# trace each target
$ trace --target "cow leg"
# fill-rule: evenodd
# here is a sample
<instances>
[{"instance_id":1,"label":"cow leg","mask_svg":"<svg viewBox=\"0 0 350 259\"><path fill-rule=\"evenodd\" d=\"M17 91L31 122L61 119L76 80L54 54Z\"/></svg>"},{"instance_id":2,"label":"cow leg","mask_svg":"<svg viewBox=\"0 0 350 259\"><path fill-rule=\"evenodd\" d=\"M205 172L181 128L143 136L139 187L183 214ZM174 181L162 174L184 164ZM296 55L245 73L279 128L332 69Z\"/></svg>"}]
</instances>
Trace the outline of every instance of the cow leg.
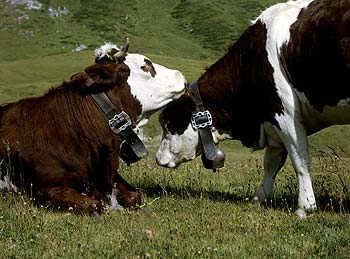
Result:
<instances>
[{"instance_id":1,"label":"cow leg","mask_svg":"<svg viewBox=\"0 0 350 259\"><path fill-rule=\"evenodd\" d=\"M316 209L316 202L313 189L312 184L310 173L310 158L308 148L308 144L306 132L302 124L293 118L294 120L290 119L290 121L282 120L280 124L281 128L281 131L277 130L287 150L295 171L297 175L299 184L298 210L296 211L297 215L301 218L305 218L308 212L310 212Z\"/></svg>"},{"instance_id":2,"label":"cow leg","mask_svg":"<svg viewBox=\"0 0 350 259\"><path fill-rule=\"evenodd\" d=\"M286 160L287 156L287 152L284 146L278 147L267 147L265 152L264 159L264 174L263 179L260 185L257 190L256 195L253 200L255 202L264 202L272 196L275 180L276 175L284 164Z\"/></svg>"},{"instance_id":3,"label":"cow leg","mask_svg":"<svg viewBox=\"0 0 350 259\"><path fill-rule=\"evenodd\" d=\"M114 208L118 208L117 206L119 205L123 207L135 207L141 205L141 193L137 191L124 179L122 177L119 173L117 173L115 181L115 187L113 191L112 190L112 195L111 199L112 209ZM116 206L115 207L116 202L116 200L118 205Z\"/></svg>"},{"instance_id":4,"label":"cow leg","mask_svg":"<svg viewBox=\"0 0 350 259\"><path fill-rule=\"evenodd\" d=\"M316 209L316 202L312 185L312 182L310 174L310 161L309 154L307 150L303 150L299 147L293 145L288 148L289 155L298 178L299 186L298 210L296 211L297 215L301 218L305 218L308 212L310 212Z\"/></svg>"},{"instance_id":5,"label":"cow leg","mask_svg":"<svg viewBox=\"0 0 350 259\"><path fill-rule=\"evenodd\" d=\"M100 213L102 210L102 204L98 201L94 199L82 194L75 190L66 186L58 186L60 187L44 188L40 188L39 191L40 197L43 201L44 205L49 206L53 206L54 208L58 208L67 211L73 208L73 212L84 214L89 214L91 215L95 213Z\"/></svg>"}]
</instances>

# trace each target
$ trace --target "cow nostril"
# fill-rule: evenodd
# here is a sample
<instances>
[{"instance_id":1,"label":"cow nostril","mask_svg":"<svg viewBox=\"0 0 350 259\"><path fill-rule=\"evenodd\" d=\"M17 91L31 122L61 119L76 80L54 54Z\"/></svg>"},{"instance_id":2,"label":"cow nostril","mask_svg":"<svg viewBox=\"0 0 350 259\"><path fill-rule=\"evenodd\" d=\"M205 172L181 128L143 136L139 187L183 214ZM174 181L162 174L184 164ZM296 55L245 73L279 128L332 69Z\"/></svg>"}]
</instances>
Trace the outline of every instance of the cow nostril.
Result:
<instances>
[{"instance_id":1,"label":"cow nostril","mask_svg":"<svg viewBox=\"0 0 350 259\"><path fill-rule=\"evenodd\" d=\"M174 168L176 167L176 163L171 161L166 161L161 159L157 157L156 156L156 161L157 165L168 168Z\"/></svg>"}]
</instances>

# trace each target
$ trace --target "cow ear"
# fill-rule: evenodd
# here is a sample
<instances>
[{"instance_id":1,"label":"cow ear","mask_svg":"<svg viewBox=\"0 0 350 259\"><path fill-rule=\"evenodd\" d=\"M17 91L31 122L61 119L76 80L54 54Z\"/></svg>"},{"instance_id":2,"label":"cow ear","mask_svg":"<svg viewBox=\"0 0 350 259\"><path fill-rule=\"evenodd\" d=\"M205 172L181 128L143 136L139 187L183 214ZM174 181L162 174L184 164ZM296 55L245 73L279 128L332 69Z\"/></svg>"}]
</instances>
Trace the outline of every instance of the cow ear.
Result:
<instances>
[{"instance_id":1,"label":"cow ear","mask_svg":"<svg viewBox=\"0 0 350 259\"><path fill-rule=\"evenodd\" d=\"M156 73L157 74L155 69L152 63L149 59L145 59L144 58L145 64L140 67L143 71L148 73L149 72L153 78L154 76L155 78Z\"/></svg>"},{"instance_id":2,"label":"cow ear","mask_svg":"<svg viewBox=\"0 0 350 259\"><path fill-rule=\"evenodd\" d=\"M70 80L73 81L80 81L85 80L85 78L87 75L83 72L77 72L79 73L74 73L76 74L71 75Z\"/></svg>"},{"instance_id":3,"label":"cow ear","mask_svg":"<svg viewBox=\"0 0 350 259\"><path fill-rule=\"evenodd\" d=\"M78 81L82 82L81 86L79 87L83 88L87 88L92 86L95 82L87 73L83 72L79 72L77 73L72 75L70 78L71 81Z\"/></svg>"},{"instance_id":4,"label":"cow ear","mask_svg":"<svg viewBox=\"0 0 350 259\"><path fill-rule=\"evenodd\" d=\"M90 66L85 69L85 74L87 75L84 81L85 86L83 92L87 94L104 92L124 83L127 79L130 73L129 68L124 64L109 63L107 64L95 64Z\"/></svg>"}]
</instances>

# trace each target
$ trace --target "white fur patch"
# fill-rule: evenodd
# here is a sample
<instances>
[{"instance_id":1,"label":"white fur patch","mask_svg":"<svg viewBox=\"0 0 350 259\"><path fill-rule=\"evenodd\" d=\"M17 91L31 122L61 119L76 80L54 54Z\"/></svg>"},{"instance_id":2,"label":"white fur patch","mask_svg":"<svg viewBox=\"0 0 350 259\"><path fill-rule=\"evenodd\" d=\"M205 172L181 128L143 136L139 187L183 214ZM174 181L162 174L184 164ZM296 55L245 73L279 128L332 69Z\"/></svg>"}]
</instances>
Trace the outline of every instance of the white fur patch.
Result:
<instances>
[{"instance_id":1,"label":"white fur patch","mask_svg":"<svg viewBox=\"0 0 350 259\"><path fill-rule=\"evenodd\" d=\"M212 127L212 133L213 139L215 143L220 143L218 142L226 140L228 139L232 139L232 136L228 133L226 133L220 134L218 130L214 127Z\"/></svg>"},{"instance_id":2,"label":"white fur patch","mask_svg":"<svg viewBox=\"0 0 350 259\"><path fill-rule=\"evenodd\" d=\"M6 172L3 177L2 175L3 173L1 169L0 170L0 191L5 192L12 192L16 193L18 192L18 188L14 185L6 174ZM0 166L3 166L5 160L3 158L0 162ZM7 147L8 149L8 146Z\"/></svg>"},{"instance_id":3,"label":"white fur patch","mask_svg":"<svg viewBox=\"0 0 350 259\"><path fill-rule=\"evenodd\" d=\"M113 59L113 57L108 54L110 54L112 49L116 49L116 50L120 51L120 48L119 48L115 45L109 42L105 42L105 44L100 47L95 49L94 56L94 58L98 58L107 57L111 59Z\"/></svg>"},{"instance_id":4,"label":"white fur patch","mask_svg":"<svg viewBox=\"0 0 350 259\"><path fill-rule=\"evenodd\" d=\"M283 102L285 94L288 100L293 100L291 94L290 90L291 88L287 80L283 69L280 64L280 50L283 45L289 41L290 37L290 28L292 24L296 21L299 14L302 9L307 7L313 0L300 0L298 1L290 1L286 3L277 4L265 10L255 21L255 22L259 20L266 25L267 29L267 37L266 48L268 55L268 59L274 70L274 77L279 94Z\"/></svg>"},{"instance_id":5,"label":"white fur patch","mask_svg":"<svg viewBox=\"0 0 350 259\"><path fill-rule=\"evenodd\" d=\"M7 176L4 176L2 181L1 179L0 182L0 190L4 192L12 192L16 193L18 192L18 188L13 184Z\"/></svg>"},{"instance_id":6,"label":"white fur patch","mask_svg":"<svg viewBox=\"0 0 350 259\"><path fill-rule=\"evenodd\" d=\"M117 199L117 196L119 192L116 188L113 188L112 191L112 193L110 197L110 209L115 211L116 210L123 210L124 208L124 207L120 205Z\"/></svg>"}]
</instances>

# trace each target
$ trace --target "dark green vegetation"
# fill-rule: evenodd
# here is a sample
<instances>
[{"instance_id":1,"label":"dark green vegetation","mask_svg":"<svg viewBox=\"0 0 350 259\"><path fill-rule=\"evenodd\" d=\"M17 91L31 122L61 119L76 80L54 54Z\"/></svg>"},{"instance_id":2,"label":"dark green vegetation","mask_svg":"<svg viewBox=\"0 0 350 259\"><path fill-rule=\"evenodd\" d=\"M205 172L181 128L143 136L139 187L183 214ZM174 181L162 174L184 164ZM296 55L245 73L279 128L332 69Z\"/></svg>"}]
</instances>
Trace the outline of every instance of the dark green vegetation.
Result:
<instances>
[{"instance_id":1,"label":"dark green vegetation","mask_svg":"<svg viewBox=\"0 0 350 259\"><path fill-rule=\"evenodd\" d=\"M261 1L255 0L209 1L151 0L132 0L128 1L114 0L105 1L83 0L78 1L62 0L51 1L47 0L39 1L44 4L40 10L29 10L21 6L14 6L3 0L0 6L0 34L1 42L0 59L11 60L24 57L41 56L49 54L69 52L81 44L93 49L105 41L117 42L121 45L126 36L131 37L132 51L136 52L160 54L168 56L190 58L195 59L213 57L217 57L224 52L225 48L231 44L257 15L265 7L277 2L276 0L267 0Z\"/></svg>"},{"instance_id":2,"label":"dark green vegetation","mask_svg":"<svg viewBox=\"0 0 350 259\"><path fill-rule=\"evenodd\" d=\"M144 194L144 207L138 211L107 212L100 217L84 217L66 213L54 212L35 206L28 195L0 195L0 258L226 258L349 258L350 230L349 216L350 204L350 149L349 144L350 132L348 127L333 127L311 137L310 142L313 159L312 170L315 192L319 209L312 217L305 221L299 221L293 213L297 206L297 181L289 162L278 175L275 194L266 206L256 207L249 202L263 175L263 151L252 152L235 141L221 143L221 148L225 150L227 158L225 167L214 173L204 169L199 159L173 170L156 167L154 160L154 153L159 142L160 129L155 116L145 129L152 140L146 143L151 153L150 157L130 167L121 164L120 172L131 184L139 188ZM155 62L181 70L190 81L196 78L202 73L204 67L214 62L264 7L277 1L255 1L251 0L213 1L205 0L131 1L40 1L45 4L41 10L29 10L11 7L3 0L0 7L0 102L14 101L26 96L40 95L48 88L59 83L92 62L93 49L105 41L123 43L125 35L131 38L131 52L139 52L147 55ZM69 10L69 14L54 18L48 15L48 6L61 10L65 7ZM88 46L87 50L78 53L70 51L81 44ZM30 16L18 23L17 16L26 13Z\"/></svg>"}]
</instances>

